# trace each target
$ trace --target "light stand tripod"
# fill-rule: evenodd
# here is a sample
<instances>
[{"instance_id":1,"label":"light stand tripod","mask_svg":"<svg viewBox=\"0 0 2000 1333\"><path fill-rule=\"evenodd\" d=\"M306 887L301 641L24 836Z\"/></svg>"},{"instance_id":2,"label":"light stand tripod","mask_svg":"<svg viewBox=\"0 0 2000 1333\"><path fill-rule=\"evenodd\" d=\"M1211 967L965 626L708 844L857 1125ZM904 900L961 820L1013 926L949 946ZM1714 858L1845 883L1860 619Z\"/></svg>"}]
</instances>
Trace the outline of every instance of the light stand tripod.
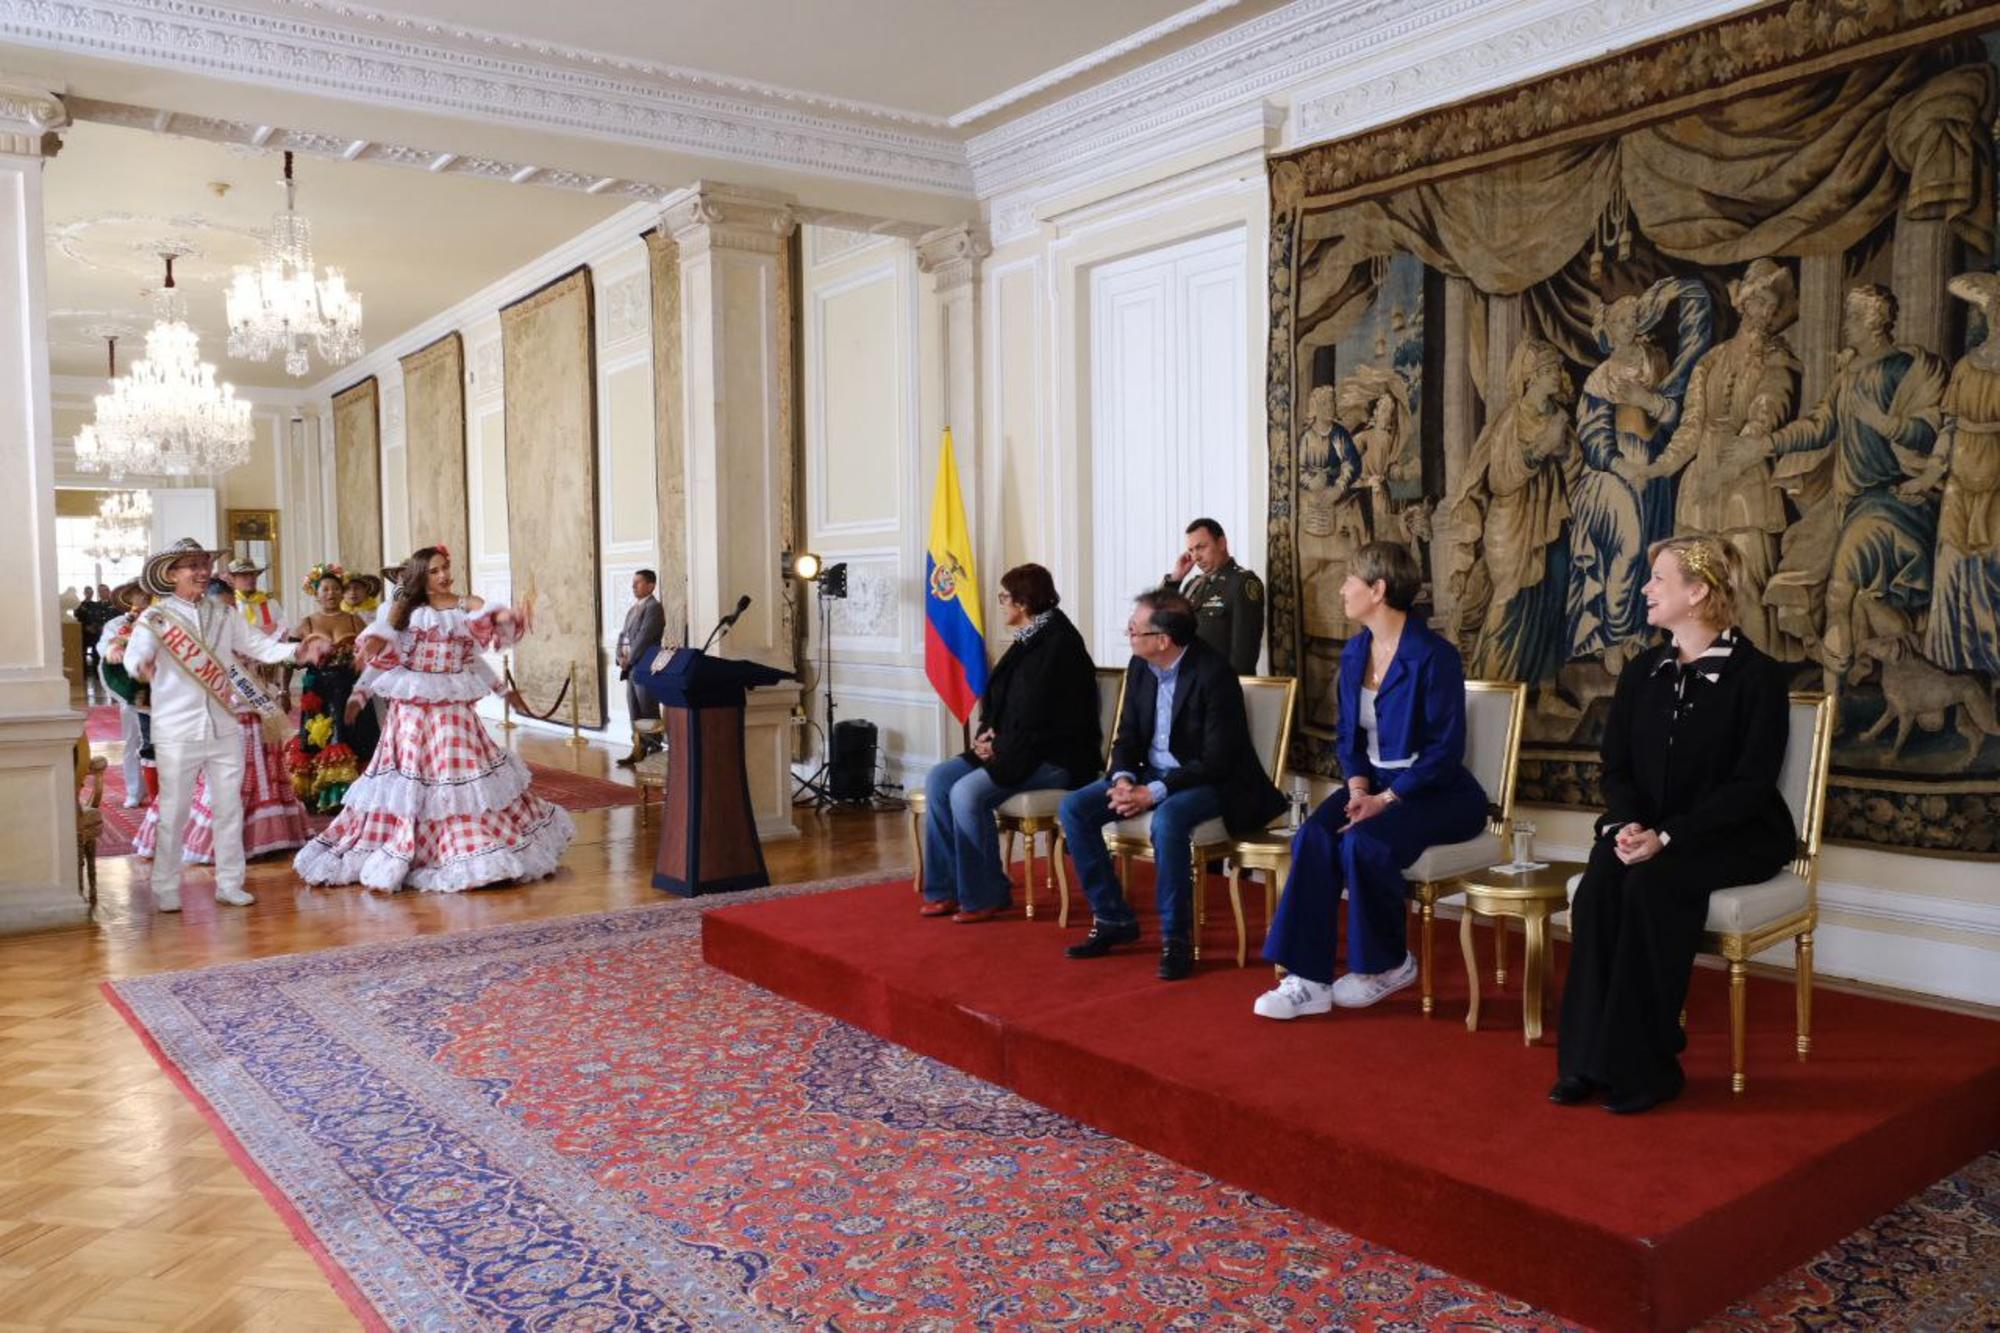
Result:
<instances>
[{"instance_id":1,"label":"light stand tripod","mask_svg":"<svg viewBox=\"0 0 2000 1333\"><path fill-rule=\"evenodd\" d=\"M814 587L819 607L820 648L819 677L824 696L825 727L821 735L822 762L809 777L795 777L799 789L794 794L794 806L807 806L818 810L854 803L834 796L827 782L831 765L836 706L831 677L830 602L848 597L848 568L845 561L828 566L818 567L808 580Z\"/></svg>"}]
</instances>

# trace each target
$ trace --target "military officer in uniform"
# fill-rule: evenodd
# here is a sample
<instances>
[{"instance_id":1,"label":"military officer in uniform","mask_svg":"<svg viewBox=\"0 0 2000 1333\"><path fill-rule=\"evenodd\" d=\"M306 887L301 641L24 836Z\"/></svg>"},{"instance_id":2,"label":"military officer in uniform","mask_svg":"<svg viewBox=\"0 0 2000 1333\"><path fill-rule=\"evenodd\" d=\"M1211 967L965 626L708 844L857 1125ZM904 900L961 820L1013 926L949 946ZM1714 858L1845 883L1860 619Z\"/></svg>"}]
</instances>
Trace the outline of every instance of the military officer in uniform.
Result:
<instances>
[{"instance_id":1,"label":"military officer in uniform","mask_svg":"<svg viewBox=\"0 0 2000 1333\"><path fill-rule=\"evenodd\" d=\"M1263 643L1264 587L1258 575L1237 563L1230 555L1224 530L1216 520L1205 517L1196 519L1186 527L1187 546L1161 584L1163 590L1179 592L1187 598L1197 612L1197 637L1227 658L1237 675L1255 675Z\"/></svg>"}]
</instances>

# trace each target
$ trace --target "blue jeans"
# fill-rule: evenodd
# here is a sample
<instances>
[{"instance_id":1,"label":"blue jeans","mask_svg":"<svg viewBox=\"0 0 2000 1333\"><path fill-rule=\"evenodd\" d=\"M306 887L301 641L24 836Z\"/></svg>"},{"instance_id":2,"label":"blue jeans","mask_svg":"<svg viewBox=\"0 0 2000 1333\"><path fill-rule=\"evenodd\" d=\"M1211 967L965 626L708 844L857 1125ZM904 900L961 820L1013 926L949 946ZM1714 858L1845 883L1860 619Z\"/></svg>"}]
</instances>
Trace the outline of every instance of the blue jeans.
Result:
<instances>
[{"instance_id":1,"label":"blue jeans","mask_svg":"<svg viewBox=\"0 0 2000 1333\"><path fill-rule=\"evenodd\" d=\"M1407 956L1407 884L1401 873L1429 847L1477 837L1486 817L1485 793L1468 773L1408 801L1398 801L1356 826L1346 821L1347 790L1337 790L1312 813L1293 838L1293 865L1264 947L1264 958L1313 982L1332 982L1341 893L1347 891L1347 962L1349 971L1370 976L1397 968Z\"/></svg>"},{"instance_id":2,"label":"blue jeans","mask_svg":"<svg viewBox=\"0 0 2000 1333\"><path fill-rule=\"evenodd\" d=\"M924 780L927 802L924 857L924 894L929 901L956 901L963 911L1004 908L1010 902L1011 880L1001 861L994 811L1009 798L1024 791L1068 787L1068 772L1054 764L1041 763L1020 786L999 786L985 768L960 755L932 767Z\"/></svg>"},{"instance_id":3,"label":"blue jeans","mask_svg":"<svg viewBox=\"0 0 2000 1333\"><path fill-rule=\"evenodd\" d=\"M1190 836L1196 826L1222 814L1221 794L1217 787L1204 785L1172 793L1152 811L1151 833L1156 869L1156 900L1164 940L1192 938L1192 856ZM1101 780L1070 793L1061 806L1059 818L1097 923L1110 927L1136 925L1136 918L1116 878L1112 857L1103 840L1102 828L1120 819L1106 803L1111 781ZM1149 770L1138 774L1141 785L1161 776Z\"/></svg>"}]
</instances>

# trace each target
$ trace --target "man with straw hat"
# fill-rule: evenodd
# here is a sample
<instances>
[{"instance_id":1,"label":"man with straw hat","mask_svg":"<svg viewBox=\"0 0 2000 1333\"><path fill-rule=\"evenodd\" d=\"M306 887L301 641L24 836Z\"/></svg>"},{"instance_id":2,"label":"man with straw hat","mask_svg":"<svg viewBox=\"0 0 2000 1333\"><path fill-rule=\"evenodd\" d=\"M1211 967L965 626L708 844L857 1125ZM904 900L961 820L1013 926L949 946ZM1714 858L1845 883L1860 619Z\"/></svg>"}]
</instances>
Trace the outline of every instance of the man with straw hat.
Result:
<instances>
[{"instance_id":1,"label":"man with straw hat","mask_svg":"<svg viewBox=\"0 0 2000 1333\"><path fill-rule=\"evenodd\" d=\"M212 811L217 901L241 906L255 901L243 888L245 873L241 796L243 748L236 712L246 704L260 713L276 712L277 704L237 659L268 664L317 664L331 647L324 636L312 636L298 647L253 627L237 609L203 596L217 555L192 539L183 539L146 560L139 583L159 601L139 614L124 658L130 675L152 685L152 739L158 767L160 826L174 838L186 822L197 775L205 772ZM154 857L150 883L157 908L178 912L181 857L169 854Z\"/></svg>"}]
</instances>

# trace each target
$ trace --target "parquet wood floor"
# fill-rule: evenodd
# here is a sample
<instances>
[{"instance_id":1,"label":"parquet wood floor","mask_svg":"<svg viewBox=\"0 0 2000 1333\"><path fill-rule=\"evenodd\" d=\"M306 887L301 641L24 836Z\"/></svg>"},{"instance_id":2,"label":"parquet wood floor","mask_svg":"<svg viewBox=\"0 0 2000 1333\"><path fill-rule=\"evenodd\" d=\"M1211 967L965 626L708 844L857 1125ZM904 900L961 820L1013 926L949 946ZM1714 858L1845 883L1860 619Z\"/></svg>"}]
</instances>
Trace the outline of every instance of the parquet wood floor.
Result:
<instances>
[{"instance_id":1,"label":"parquet wood floor","mask_svg":"<svg viewBox=\"0 0 2000 1333\"><path fill-rule=\"evenodd\" d=\"M97 920L88 926L0 940L0 1330L266 1330L283 1333L355 1328L357 1323L273 1209L235 1167L206 1124L103 998L97 985L111 978L662 901L649 882L658 824L640 830L635 808L578 812L578 835L557 878L533 885L479 893L375 895L356 889L313 889L296 882L284 857L252 864L247 885L259 900L250 908L158 916L124 859L102 861ZM795 881L905 866L910 854L902 815L799 815L802 838L766 847L773 881ZM569 749L560 741L515 732L517 750L535 762L621 780L608 748ZM190 877L185 898L205 897L207 881Z\"/></svg>"}]
</instances>

